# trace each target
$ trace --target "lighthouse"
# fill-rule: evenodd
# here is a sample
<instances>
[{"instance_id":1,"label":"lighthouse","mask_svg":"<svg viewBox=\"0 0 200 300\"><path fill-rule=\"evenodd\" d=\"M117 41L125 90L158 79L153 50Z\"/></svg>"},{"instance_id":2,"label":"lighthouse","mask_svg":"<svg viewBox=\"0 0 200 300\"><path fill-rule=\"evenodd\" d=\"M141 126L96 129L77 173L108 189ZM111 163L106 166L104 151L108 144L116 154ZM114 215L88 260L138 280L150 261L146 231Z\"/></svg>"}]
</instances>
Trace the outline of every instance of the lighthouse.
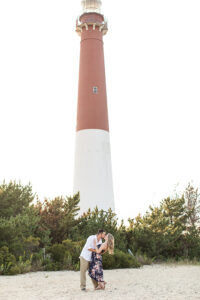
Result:
<instances>
[{"instance_id":1,"label":"lighthouse","mask_svg":"<svg viewBox=\"0 0 200 300\"><path fill-rule=\"evenodd\" d=\"M112 175L111 158L109 130L105 70L103 42L103 36L108 32L107 22L104 16L101 12L101 6L102 4L100 0L82 0L82 14L78 17L76 25L76 31L80 37L80 57L79 76L78 95L77 114L76 135L75 156L74 179L74 193L80 192L80 213L87 212L88 209L93 209L97 207L106 211L110 208L114 211L114 201Z\"/></svg>"}]
</instances>

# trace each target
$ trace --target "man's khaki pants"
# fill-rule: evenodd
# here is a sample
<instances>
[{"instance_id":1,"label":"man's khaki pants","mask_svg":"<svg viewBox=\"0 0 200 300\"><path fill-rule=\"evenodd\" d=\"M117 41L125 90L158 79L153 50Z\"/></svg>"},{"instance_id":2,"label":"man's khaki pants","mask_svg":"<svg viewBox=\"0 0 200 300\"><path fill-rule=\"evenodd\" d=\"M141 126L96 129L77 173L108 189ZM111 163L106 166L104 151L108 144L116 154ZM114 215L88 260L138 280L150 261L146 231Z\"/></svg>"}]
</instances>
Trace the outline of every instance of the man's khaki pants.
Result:
<instances>
[{"instance_id":1,"label":"man's khaki pants","mask_svg":"<svg viewBox=\"0 0 200 300\"><path fill-rule=\"evenodd\" d=\"M89 267L89 264L90 262L86 260L82 257L80 257L80 285L81 289L86 288L86 273ZM95 289L98 285L98 282L92 279L92 283L93 283Z\"/></svg>"}]
</instances>

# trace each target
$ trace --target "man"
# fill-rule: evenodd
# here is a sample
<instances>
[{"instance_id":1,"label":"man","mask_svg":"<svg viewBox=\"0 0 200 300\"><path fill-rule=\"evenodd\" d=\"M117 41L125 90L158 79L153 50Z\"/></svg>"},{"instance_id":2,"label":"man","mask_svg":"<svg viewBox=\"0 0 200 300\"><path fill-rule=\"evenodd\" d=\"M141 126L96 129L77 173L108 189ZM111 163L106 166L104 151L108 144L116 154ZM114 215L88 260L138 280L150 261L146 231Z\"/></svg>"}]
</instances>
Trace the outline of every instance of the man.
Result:
<instances>
[{"instance_id":1,"label":"man","mask_svg":"<svg viewBox=\"0 0 200 300\"><path fill-rule=\"evenodd\" d=\"M93 235L89 236L84 247L83 247L82 251L80 255L80 286L82 291L86 291L86 273L89 267L90 262L91 260L92 252L94 252L96 247L95 244L96 241L96 245L102 244L102 238L105 238L106 232L102 229L100 229L96 235ZM98 282L92 279L92 282L95 289L98 285Z\"/></svg>"}]
</instances>

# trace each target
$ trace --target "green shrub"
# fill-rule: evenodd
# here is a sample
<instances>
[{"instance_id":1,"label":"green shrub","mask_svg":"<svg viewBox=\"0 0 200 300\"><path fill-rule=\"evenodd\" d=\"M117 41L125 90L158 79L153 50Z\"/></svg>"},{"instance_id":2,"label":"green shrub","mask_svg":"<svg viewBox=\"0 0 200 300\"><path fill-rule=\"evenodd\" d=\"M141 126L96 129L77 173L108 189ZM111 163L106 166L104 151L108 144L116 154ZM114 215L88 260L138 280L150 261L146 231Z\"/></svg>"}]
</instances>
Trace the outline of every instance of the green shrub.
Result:
<instances>
[{"instance_id":1,"label":"green shrub","mask_svg":"<svg viewBox=\"0 0 200 300\"><path fill-rule=\"evenodd\" d=\"M54 263L53 263L51 258L47 256L43 261L43 267L45 271L53 271L56 269L54 267Z\"/></svg>"},{"instance_id":2,"label":"green shrub","mask_svg":"<svg viewBox=\"0 0 200 300\"><path fill-rule=\"evenodd\" d=\"M80 265L79 262L79 258L84 242L82 241L77 242L73 242L70 240L65 240L60 244L54 244L53 246L49 247L47 251L50 255L50 257L45 265L45 269L52 270L79 270Z\"/></svg>"},{"instance_id":3,"label":"green shrub","mask_svg":"<svg viewBox=\"0 0 200 300\"><path fill-rule=\"evenodd\" d=\"M115 256L113 255L109 255L108 253L104 253L106 254L103 254L102 258L103 257L102 261L103 259L103 268L106 269L113 269L115 265Z\"/></svg>"},{"instance_id":4,"label":"green shrub","mask_svg":"<svg viewBox=\"0 0 200 300\"><path fill-rule=\"evenodd\" d=\"M26 260L25 257L20 256L17 265L19 267L21 275L22 274L30 272L31 269L32 255L30 259Z\"/></svg>"},{"instance_id":5,"label":"green shrub","mask_svg":"<svg viewBox=\"0 0 200 300\"><path fill-rule=\"evenodd\" d=\"M44 264L44 253L42 249L37 253L33 253L32 256L32 260L31 271L41 271L45 268L43 268Z\"/></svg>"},{"instance_id":6,"label":"green shrub","mask_svg":"<svg viewBox=\"0 0 200 300\"><path fill-rule=\"evenodd\" d=\"M55 263L52 262L48 263L46 266L45 264L44 270L47 271L58 271L63 270L62 265L61 263Z\"/></svg>"},{"instance_id":7,"label":"green shrub","mask_svg":"<svg viewBox=\"0 0 200 300\"><path fill-rule=\"evenodd\" d=\"M65 251L63 262L63 267L64 269L73 270L72 256L70 252L69 251Z\"/></svg>"},{"instance_id":8,"label":"green shrub","mask_svg":"<svg viewBox=\"0 0 200 300\"><path fill-rule=\"evenodd\" d=\"M64 240L62 243L62 244L65 248L70 254L72 258L72 262L73 266L79 264L79 257L85 242L86 241L82 241L74 242L70 240Z\"/></svg>"},{"instance_id":9,"label":"green shrub","mask_svg":"<svg viewBox=\"0 0 200 300\"><path fill-rule=\"evenodd\" d=\"M16 265L14 266L12 266L9 271L8 275L16 275L21 273L21 272L20 268Z\"/></svg>"},{"instance_id":10,"label":"green shrub","mask_svg":"<svg viewBox=\"0 0 200 300\"><path fill-rule=\"evenodd\" d=\"M137 268L141 266L139 262L136 259L136 258L131 255L127 253L125 253L119 250L115 250L115 251L114 255L110 255L107 253L103 255L103 268L105 269L109 269L126 268Z\"/></svg>"},{"instance_id":11,"label":"green shrub","mask_svg":"<svg viewBox=\"0 0 200 300\"><path fill-rule=\"evenodd\" d=\"M16 260L15 256L10 253L8 247L4 246L5 247L0 248L0 266L1 266L0 270L0 274L5 275L9 275L9 272L12 267L16 266Z\"/></svg>"},{"instance_id":12,"label":"green shrub","mask_svg":"<svg viewBox=\"0 0 200 300\"><path fill-rule=\"evenodd\" d=\"M150 265L154 262L155 258L151 258L146 255L145 253L140 253L142 252L138 251L135 256L136 260L142 265Z\"/></svg>"},{"instance_id":13,"label":"green shrub","mask_svg":"<svg viewBox=\"0 0 200 300\"><path fill-rule=\"evenodd\" d=\"M40 239L38 238L32 237L34 236L29 236L28 238L24 239L24 248L27 254L28 252L29 254L37 251L40 243Z\"/></svg>"},{"instance_id":14,"label":"green shrub","mask_svg":"<svg viewBox=\"0 0 200 300\"><path fill-rule=\"evenodd\" d=\"M54 262L59 262L59 263L63 262L65 253L65 249L64 245L60 244L54 244L54 245L48 248L48 253L50 254L53 261Z\"/></svg>"}]
</instances>

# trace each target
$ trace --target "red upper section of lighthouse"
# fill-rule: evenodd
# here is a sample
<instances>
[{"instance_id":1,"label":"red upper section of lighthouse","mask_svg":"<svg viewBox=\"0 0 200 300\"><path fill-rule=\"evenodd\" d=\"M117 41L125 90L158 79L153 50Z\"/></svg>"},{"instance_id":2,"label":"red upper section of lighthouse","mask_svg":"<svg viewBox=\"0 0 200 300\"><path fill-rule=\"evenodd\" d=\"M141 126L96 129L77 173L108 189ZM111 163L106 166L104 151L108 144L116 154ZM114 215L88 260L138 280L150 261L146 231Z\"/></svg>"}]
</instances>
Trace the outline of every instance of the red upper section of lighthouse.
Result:
<instances>
[{"instance_id":1,"label":"red upper section of lighthouse","mask_svg":"<svg viewBox=\"0 0 200 300\"><path fill-rule=\"evenodd\" d=\"M100 14L96 13L85 13L80 17L80 21L83 23L98 23L96 22L103 23L104 21L104 16Z\"/></svg>"},{"instance_id":2,"label":"red upper section of lighthouse","mask_svg":"<svg viewBox=\"0 0 200 300\"><path fill-rule=\"evenodd\" d=\"M87 129L99 129L109 131L106 90L105 70L104 61L103 41L102 36L107 32L107 27L103 15L96 13L84 13L80 18L77 24L77 31L81 36L80 62L79 79L78 105L77 114L77 131Z\"/></svg>"}]
</instances>

